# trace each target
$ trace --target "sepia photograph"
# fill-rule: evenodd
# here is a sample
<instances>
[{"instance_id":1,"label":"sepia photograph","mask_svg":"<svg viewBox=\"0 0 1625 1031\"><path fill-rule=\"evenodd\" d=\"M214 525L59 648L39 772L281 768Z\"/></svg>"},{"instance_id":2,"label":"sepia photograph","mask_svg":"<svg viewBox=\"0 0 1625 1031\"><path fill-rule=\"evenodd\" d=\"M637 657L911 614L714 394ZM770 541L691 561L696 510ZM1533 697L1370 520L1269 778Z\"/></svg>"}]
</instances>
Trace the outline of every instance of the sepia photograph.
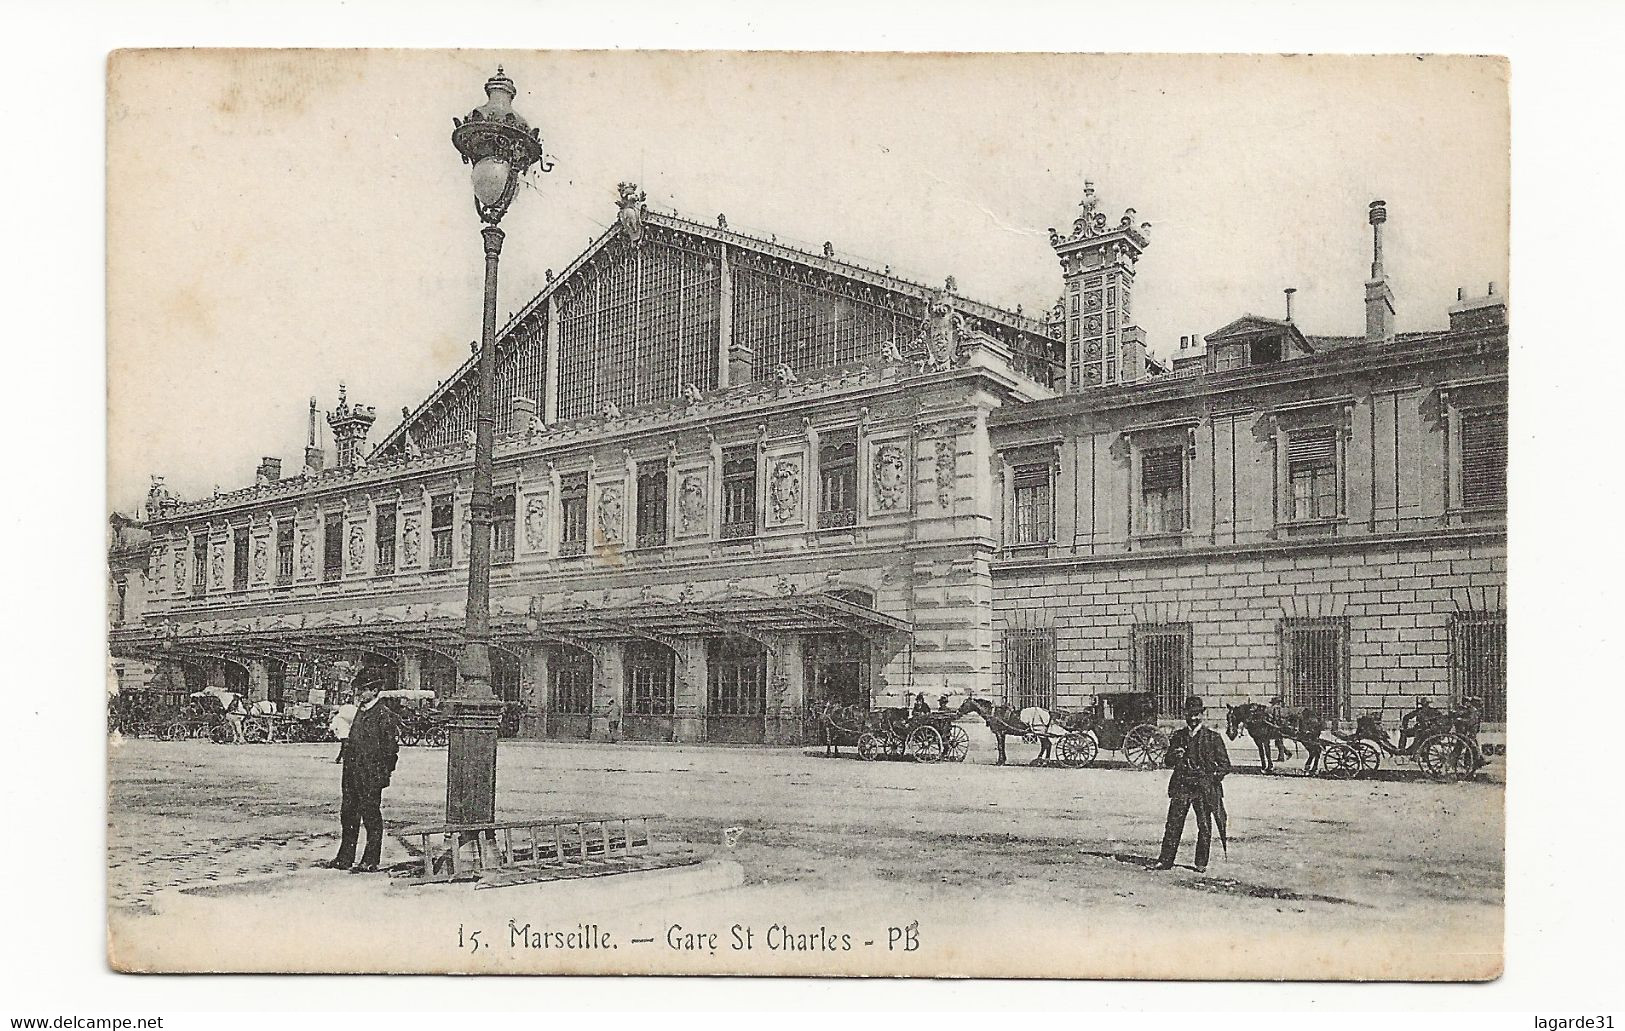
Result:
<instances>
[{"instance_id":1,"label":"sepia photograph","mask_svg":"<svg viewBox=\"0 0 1625 1031\"><path fill-rule=\"evenodd\" d=\"M123 49L106 60L106 958L115 972L605 974L1318 981L1487 981L1504 972L1509 669L1509 416L1510 65L1504 57L585 50Z\"/></svg>"}]
</instances>

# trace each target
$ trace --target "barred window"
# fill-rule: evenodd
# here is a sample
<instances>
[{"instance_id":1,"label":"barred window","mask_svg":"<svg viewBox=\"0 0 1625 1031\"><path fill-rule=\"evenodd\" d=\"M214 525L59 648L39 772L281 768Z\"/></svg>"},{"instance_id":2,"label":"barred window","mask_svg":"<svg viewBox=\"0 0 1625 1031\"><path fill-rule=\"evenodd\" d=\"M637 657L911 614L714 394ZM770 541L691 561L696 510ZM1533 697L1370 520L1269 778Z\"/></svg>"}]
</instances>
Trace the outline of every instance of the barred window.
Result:
<instances>
[{"instance_id":1,"label":"barred window","mask_svg":"<svg viewBox=\"0 0 1625 1031\"><path fill-rule=\"evenodd\" d=\"M1459 702L1468 697L1479 698L1482 719L1489 722L1505 722L1507 701L1506 619L1504 611L1484 613L1457 613L1451 621L1451 663L1454 699Z\"/></svg>"},{"instance_id":2,"label":"barred window","mask_svg":"<svg viewBox=\"0 0 1625 1031\"><path fill-rule=\"evenodd\" d=\"M247 590L249 579L249 531L247 527L240 527L233 530L233 591Z\"/></svg>"},{"instance_id":3,"label":"barred window","mask_svg":"<svg viewBox=\"0 0 1625 1031\"><path fill-rule=\"evenodd\" d=\"M1348 679L1346 667L1347 625L1342 618L1328 619L1293 619L1282 622L1280 644L1282 685L1286 703L1293 708L1306 709L1328 720L1347 719L1349 714Z\"/></svg>"},{"instance_id":4,"label":"barred window","mask_svg":"<svg viewBox=\"0 0 1625 1031\"><path fill-rule=\"evenodd\" d=\"M1030 706L1054 708L1056 691L1055 648L1055 631L1048 628L1022 628L1004 630L1005 703L1018 709Z\"/></svg>"},{"instance_id":5,"label":"barred window","mask_svg":"<svg viewBox=\"0 0 1625 1031\"><path fill-rule=\"evenodd\" d=\"M1505 409L1490 409L1464 413L1461 418L1461 460L1462 504L1469 508L1506 505L1507 431L1507 417Z\"/></svg>"},{"instance_id":6,"label":"barred window","mask_svg":"<svg viewBox=\"0 0 1625 1031\"><path fill-rule=\"evenodd\" d=\"M397 507L393 503L378 506L375 521L375 571L382 574L392 573L395 567L396 545Z\"/></svg>"},{"instance_id":7,"label":"barred window","mask_svg":"<svg viewBox=\"0 0 1625 1031\"><path fill-rule=\"evenodd\" d=\"M1020 466L1014 470L1014 544L1026 544L1047 542L1053 539L1051 489L1051 466L1045 464Z\"/></svg>"},{"instance_id":8,"label":"barred window","mask_svg":"<svg viewBox=\"0 0 1625 1031\"><path fill-rule=\"evenodd\" d=\"M1141 457L1141 532L1147 534L1179 533L1186 529L1186 496L1184 480L1184 447L1166 447L1145 450Z\"/></svg>"},{"instance_id":9,"label":"barred window","mask_svg":"<svg viewBox=\"0 0 1625 1031\"><path fill-rule=\"evenodd\" d=\"M1136 625L1134 634L1136 690L1151 694L1155 700L1156 711L1163 713L1177 713L1191 692L1191 628L1188 623Z\"/></svg>"},{"instance_id":10,"label":"barred window","mask_svg":"<svg viewBox=\"0 0 1625 1031\"><path fill-rule=\"evenodd\" d=\"M449 568L452 562L453 502L448 496L432 499L431 508L431 545L430 568L435 569Z\"/></svg>"},{"instance_id":11,"label":"barred window","mask_svg":"<svg viewBox=\"0 0 1625 1031\"><path fill-rule=\"evenodd\" d=\"M549 666L549 707L552 712L563 715L590 715L592 703L593 659L587 652L573 648L559 648L551 654Z\"/></svg>"},{"instance_id":12,"label":"barred window","mask_svg":"<svg viewBox=\"0 0 1625 1031\"><path fill-rule=\"evenodd\" d=\"M664 460L639 465L637 472L637 546L642 547L655 547L667 544L668 526L667 514L668 502L667 490L668 480L668 467Z\"/></svg>"},{"instance_id":13,"label":"barred window","mask_svg":"<svg viewBox=\"0 0 1625 1031\"><path fill-rule=\"evenodd\" d=\"M840 527L853 525L856 520L857 494L857 438L856 429L830 434L819 443L819 503L818 526L823 527Z\"/></svg>"},{"instance_id":14,"label":"barred window","mask_svg":"<svg viewBox=\"0 0 1625 1031\"><path fill-rule=\"evenodd\" d=\"M756 466L755 447L737 448L724 453L723 478L722 537L729 538L754 536L756 530Z\"/></svg>"},{"instance_id":15,"label":"barred window","mask_svg":"<svg viewBox=\"0 0 1625 1031\"><path fill-rule=\"evenodd\" d=\"M754 641L733 637L718 638L708 641L709 710L712 714L725 716L760 715L765 711L765 693L767 657L765 649Z\"/></svg>"},{"instance_id":16,"label":"barred window","mask_svg":"<svg viewBox=\"0 0 1625 1031\"><path fill-rule=\"evenodd\" d=\"M564 478L560 482L560 546L559 551L561 555L580 555L585 552L587 531L587 474L575 474Z\"/></svg>"},{"instance_id":17,"label":"barred window","mask_svg":"<svg viewBox=\"0 0 1625 1031\"><path fill-rule=\"evenodd\" d=\"M675 675L675 656L669 649L653 642L635 641L627 645L624 660L626 689L629 702L627 712L639 715L670 715L673 711Z\"/></svg>"},{"instance_id":18,"label":"barred window","mask_svg":"<svg viewBox=\"0 0 1625 1031\"><path fill-rule=\"evenodd\" d=\"M277 552L276 581L279 585L289 583L293 580L294 560L294 527L291 521L283 521L277 525Z\"/></svg>"},{"instance_id":19,"label":"barred window","mask_svg":"<svg viewBox=\"0 0 1625 1031\"><path fill-rule=\"evenodd\" d=\"M1288 439L1289 519L1296 520L1331 518L1338 515L1337 479L1337 430L1327 427L1292 431Z\"/></svg>"},{"instance_id":20,"label":"barred window","mask_svg":"<svg viewBox=\"0 0 1625 1031\"><path fill-rule=\"evenodd\" d=\"M493 517L491 543L492 563L512 563L515 551L515 524L516 502L513 490L510 486L495 494L493 500Z\"/></svg>"},{"instance_id":21,"label":"barred window","mask_svg":"<svg viewBox=\"0 0 1625 1031\"><path fill-rule=\"evenodd\" d=\"M342 513L331 513L324 518L323 580L331 582L342 578L343 566L343 540L344 518Z\"/></svg>"}]
</instances>

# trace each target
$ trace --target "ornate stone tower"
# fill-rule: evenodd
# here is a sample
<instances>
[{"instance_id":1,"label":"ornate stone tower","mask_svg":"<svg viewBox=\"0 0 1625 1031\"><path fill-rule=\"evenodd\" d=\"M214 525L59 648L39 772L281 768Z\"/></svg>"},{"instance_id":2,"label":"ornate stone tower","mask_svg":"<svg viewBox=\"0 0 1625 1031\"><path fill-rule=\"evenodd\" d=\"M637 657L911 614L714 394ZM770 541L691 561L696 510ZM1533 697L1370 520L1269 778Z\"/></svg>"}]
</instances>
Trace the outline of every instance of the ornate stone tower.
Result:
<instances>
[{"instance_id":1,"label":"ornate stone tower","mask_svg":"<svg viewBox=\"0 0 1625 1031\"><path fill-rule=\"evenodd\" d=\"M367 434L375 420L375 407L358 405L352 408L347 401L345 384L341 382L339 386L339 399L336 408L326 415L334 440L338 468L352 468L364 463L362 452Z\"/></svg>"},{"instance_id":2,"label":"ornate stone tower","mask_svg":"<svg viewBox=\"0 0 1625 1031\"><path fill-rule=\"evenodd\" d=\"M1064 236L1051 227L1050 242L1060 260L1065 281L1063 300L1063 329L1067 357L1066 388L1069 392L1139 379L1145 366L1144 335L1131 323L1131 298L1136 262L1146 246L1150 223L1136 223L1136 211L1129 207L1114 225L1096 208L1099 204L1092 181L1086 181L1081 213L1074 221L1071 234Z\"/></svg>"}]
</instances>

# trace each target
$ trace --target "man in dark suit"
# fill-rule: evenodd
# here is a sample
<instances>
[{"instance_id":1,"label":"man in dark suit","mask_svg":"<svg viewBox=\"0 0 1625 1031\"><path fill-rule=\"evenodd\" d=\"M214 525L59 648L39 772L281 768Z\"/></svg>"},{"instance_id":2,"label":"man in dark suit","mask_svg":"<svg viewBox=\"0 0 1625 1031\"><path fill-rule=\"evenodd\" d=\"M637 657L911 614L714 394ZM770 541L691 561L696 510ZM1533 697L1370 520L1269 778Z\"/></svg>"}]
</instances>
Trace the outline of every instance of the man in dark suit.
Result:
<instances>
[{"instance_id":1,"label":"man in dark suit","mask_svg":"<svg viewBox=\"0 0 1625 1031\"><path fill-rule=\"evenodd\" d=\"M1222 837L1225 833L1222 780L1231 767L1224 741L1219 733L1203 725L1205 706L1200 698L1190 697L1183 706L1187 726L1172 734L1165 764L1173 770L1168 787L1169 806L1159 862L1153 869L1168 870L1173 868L1188 812L1194 807L1197 819L1196 872L1205 872L1209 862L1213 821L1217 816Z\"/></svg>"},{"instance_id":2,"label":"man in dark suit","mask_svg":"<svg viewBox=\"0 0 1625 1031\"><path fill-rule=\"evenodd\" d=\"M383 834L381 810L381 792L389 783L398 758L398 736L395 715L379 701L380 684L373 680L356 687L358 708L349 732L343 756L341 819L342 837L338 854L328 865L337 869L348 868L351 873L376 872L379 868ZM354 863L359 829L366 828L366 846L359 863Z\"/></svg>"}]
</instances>

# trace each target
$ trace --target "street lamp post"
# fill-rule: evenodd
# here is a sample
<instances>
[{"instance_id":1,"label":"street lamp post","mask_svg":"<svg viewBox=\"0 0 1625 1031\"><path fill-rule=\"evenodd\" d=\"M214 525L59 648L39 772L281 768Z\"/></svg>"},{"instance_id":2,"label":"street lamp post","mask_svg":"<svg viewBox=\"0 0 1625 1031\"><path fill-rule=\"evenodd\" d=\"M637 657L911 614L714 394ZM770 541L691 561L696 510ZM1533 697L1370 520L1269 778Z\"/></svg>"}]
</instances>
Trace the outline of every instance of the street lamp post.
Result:
<instances>
[{"instance_id":1,"label":"street lamp post","mask_svg":"<svg viewBox=\"0 0 1625 1031\"><path fill-rule=\"evenodd\" d=\"M522 174L543 160L541 138L512 108L516 87L500 68L485 84L487 101L462 120L454 119L453 143L465 163L471 164L475 209L481 219L485 269L481 347L476 358L477 398L473 486L469 514L470 531L468 583L464 638L456 688L450 707L447 782L447 823L476 824L494 822L497 740L502 705L491 687L489 596L492 519L492 485L498 260L505 235L498 225L514 198Z\"/></svg>"}]
</instances>

